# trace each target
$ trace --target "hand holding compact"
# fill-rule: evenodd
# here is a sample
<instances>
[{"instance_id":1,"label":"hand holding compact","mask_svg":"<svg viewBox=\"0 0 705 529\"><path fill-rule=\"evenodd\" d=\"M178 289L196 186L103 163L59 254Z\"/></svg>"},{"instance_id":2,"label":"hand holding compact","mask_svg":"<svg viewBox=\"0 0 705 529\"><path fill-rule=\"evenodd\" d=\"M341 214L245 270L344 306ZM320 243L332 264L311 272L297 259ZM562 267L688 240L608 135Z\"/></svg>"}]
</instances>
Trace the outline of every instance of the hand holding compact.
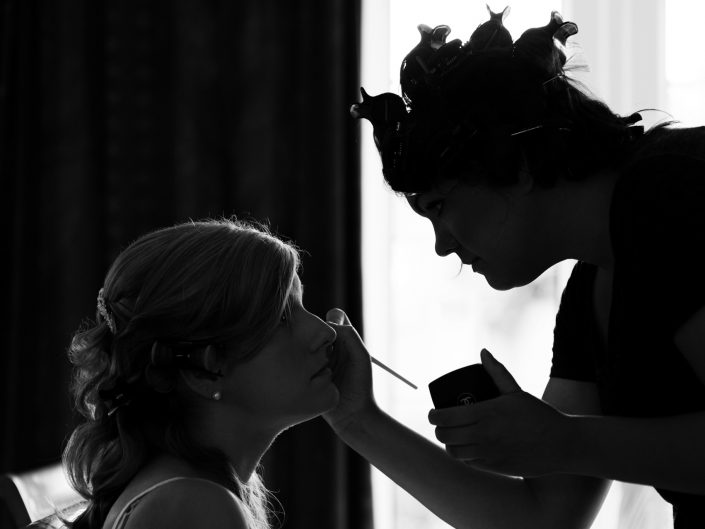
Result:
<instances>
[{"instance_id":1,"label":"hand holding compact","mask_svg":"<svg viewBox=\"0 0 705 529\"><path fill-rule=\"evenodd\" d=\"M479 402L433 410L429 413L429 421L436 426L436 438L445 445L448 453L474 467L507 475L528 476L544 475L558 471L567 447L567 416L539 399L523 391L506 368L487 351L482 350L482 364L499 390L500 396Z\"/></svg>"}]
</instances>

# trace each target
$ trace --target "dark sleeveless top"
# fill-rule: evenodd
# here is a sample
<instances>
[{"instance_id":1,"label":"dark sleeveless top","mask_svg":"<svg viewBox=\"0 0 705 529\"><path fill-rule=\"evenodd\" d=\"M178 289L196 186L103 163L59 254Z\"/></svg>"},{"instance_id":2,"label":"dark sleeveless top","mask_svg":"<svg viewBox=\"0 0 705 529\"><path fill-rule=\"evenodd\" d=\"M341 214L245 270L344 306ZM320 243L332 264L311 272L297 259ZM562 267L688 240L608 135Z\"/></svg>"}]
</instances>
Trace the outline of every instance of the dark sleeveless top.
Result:
<instances>
[{"instance_id":1,"label":"dark sleeveless top","mask_svg":"<svg viewBox=\"0 0 705 529\"><path fill-rule=\"evenodd\" d=\"M607 351L601 343L593 310L593 285L597 268L587 263L577 263L563 293L554 333L552 376L597 383L603 414L630 417L657 417L705 411L705 385L696 375L673 342L675 331L705 304L705 159L675 154L660 154L634 162L624 170L614 190L610 214L610 227L614 257L613 294L607 336ZM675 529L705 528L705 496L656 489L673 506Z\"/></svg>"}]
</instances>

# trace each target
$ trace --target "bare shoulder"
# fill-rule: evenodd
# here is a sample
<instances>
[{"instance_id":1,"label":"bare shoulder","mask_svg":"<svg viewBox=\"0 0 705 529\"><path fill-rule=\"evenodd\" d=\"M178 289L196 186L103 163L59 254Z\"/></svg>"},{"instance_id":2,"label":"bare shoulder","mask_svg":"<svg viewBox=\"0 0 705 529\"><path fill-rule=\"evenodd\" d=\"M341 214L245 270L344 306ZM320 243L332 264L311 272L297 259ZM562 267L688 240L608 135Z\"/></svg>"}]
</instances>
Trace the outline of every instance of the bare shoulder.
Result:
<instances>
[{"instance_id":1,"label":"bare shoulder","mask_svg":"<svg viewBox=\"0 0 705 529\"><path fill-rule=\"evenodd\" d=\"M132 513L124 529L150 529L154 527L169 527L173 529L188 529L204 527L215 529L247 529L248 525L241 502L237 496L227 489L211 481L197 478L185 478L175 480L160 486L145 496Z\"/></svg>"}]
</instances>

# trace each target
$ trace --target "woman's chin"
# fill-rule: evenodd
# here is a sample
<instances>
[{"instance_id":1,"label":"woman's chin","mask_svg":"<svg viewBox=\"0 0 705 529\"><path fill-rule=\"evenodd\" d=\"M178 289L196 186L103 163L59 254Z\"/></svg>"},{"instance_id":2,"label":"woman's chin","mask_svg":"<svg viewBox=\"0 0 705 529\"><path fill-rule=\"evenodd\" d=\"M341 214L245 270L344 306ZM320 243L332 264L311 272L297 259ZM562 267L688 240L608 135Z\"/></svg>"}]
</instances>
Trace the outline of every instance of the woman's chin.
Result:
<instances>
[{"instance_id":1,"label":"woman's chin","mask_svg":"<svg viewBox=\"0 0 705 529\"><path fill-rule=\"evenodd\" d=\"M491 275L483 274L488 285L493 289L499 291L507 291L522 285L516 282L510 281L504 278L499 278L496 276Z\"/></svg>"},{"instance_id":2,"label":"woman's chin","mask_svg":"<svg viewBox=\"0 0 705 529\"><path fill-rule=\"evenodd\" d=\"M287 428L309 421L324 414L325 413L334 409L337 407L340 399L340 395L338 389L335 385L331 384L332 387L329 392L328 388L324 395L318 397L315 403L310 402L307 411L302 410L298 413L294 415L295 419L293 419L289 415L289 421L286 427Z\"/></svg>"},{"instance_id":3,"label":"woman's chin","mask_svg":"<svg viewBox=\"0 0 705 529\"><path fill-rule=\"evenodd\" d=\"M480 273L485 277L486 281L491 288L498 291L505 291L520 287L526 286L535 280L537 276L535 275L502 274L494 274L488 271L484 271Z\"/></svg>"},{"instance_id":4,"label":"woman's chin","mask_svg":"<svg viewBox=\"0 0 705 529\"><path fill-rule=\"evenodd\" d=\"M337 387L333 384L331 384L332 388L330 398L328 402L328 407L320 413L324 413L333 409L338 406L340 399L340 393Z\"/></svg>"}]
</instances>

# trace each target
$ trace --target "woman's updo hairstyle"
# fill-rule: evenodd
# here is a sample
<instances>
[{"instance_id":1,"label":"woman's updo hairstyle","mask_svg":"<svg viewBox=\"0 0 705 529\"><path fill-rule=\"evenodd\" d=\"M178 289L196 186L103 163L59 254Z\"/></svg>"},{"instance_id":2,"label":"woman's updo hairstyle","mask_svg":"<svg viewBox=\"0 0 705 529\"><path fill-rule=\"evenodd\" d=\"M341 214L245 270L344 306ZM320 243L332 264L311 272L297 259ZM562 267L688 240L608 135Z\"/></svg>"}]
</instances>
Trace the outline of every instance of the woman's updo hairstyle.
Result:
<instances>
[{"instance_id":1,"label":"woman's updo hairstyle","mask_svg":"<svg viewBox=\"0 0 705 529\"><path fill-rule=\"evenodd\" d=\"M642 133L643 128L631 126L642 118L637 114L624 118L614 114L606 105L585 94L564 72L566 39L579 31L573 22L565 22L555 10L547 26L526 30L515 43L502 23L510 8L506 8L500 13L490 12L490 20L479 26L466 43L456 40L446 42L450 27L420 25L421 40L403 60L400 73L402 97L389 93L371 97L361 88L363 101L351 107L352 116L371 120L376 145L381 155L385 180L397 193L412 194L427 191L447 178L461 178L468 182L501 187L515 183L521 168L526 167L538 186L549 187L559 178L580 180L595 170L620 164L627 153L632 139Z\"/></svg>"},{"instance_id":2,"label":"woman's updo hairstyle","mask_svg":"<svg viewBox=\"0 0 705 529\"><path fill-rule=\"evenodd\" d=\"M144 235L123 250L109 269L98 298L97 322L89 323L74 336L68 352L74 367L73 392L77 411L87 420L74 430L64 453L64 461L75 489L90 501L87 511L73 524L76 528L101 526L112 504L136 472L156 453L168 453L195 463L242 498L252 511L253 526L266 526L263 501L266 495L257 474L246 484L239 482L223 454L195 443L186 432L184 417L190 401L176 390L179 369L195 369L215 378L222 375L214 365L233 366L257 353L275 331L287 306L292 285L300 262L296 247L275 237L263 226L238 220L211 220L181 224Z\"/></svg>"}]
</instances>

